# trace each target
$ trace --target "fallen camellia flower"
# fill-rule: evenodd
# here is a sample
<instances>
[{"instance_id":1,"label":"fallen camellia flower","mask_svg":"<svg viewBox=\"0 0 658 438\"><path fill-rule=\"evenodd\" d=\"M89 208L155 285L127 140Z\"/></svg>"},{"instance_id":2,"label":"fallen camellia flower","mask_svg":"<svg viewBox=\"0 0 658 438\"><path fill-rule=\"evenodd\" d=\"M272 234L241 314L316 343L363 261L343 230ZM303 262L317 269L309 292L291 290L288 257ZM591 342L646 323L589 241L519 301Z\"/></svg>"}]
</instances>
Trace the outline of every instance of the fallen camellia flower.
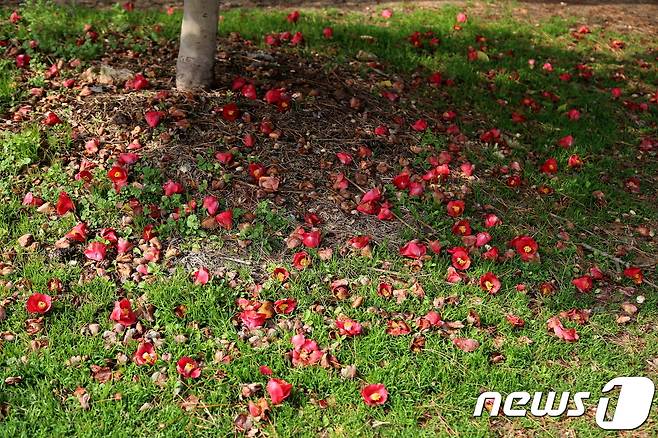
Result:
<instances>
[{"instance_id":1,"label":"fallen camellia flower","mask_svg":"<svg viewBox=\"0 0 658 438\"><path fill-rule=\"evenodd\" d=\"M515 315L511 314L507 314L506 317L507 322L514 327L522 327L525 325L525 321L521 318Z\"/></svg>"},{"instance_id":2,"label":"fallen camellia flower","mask_svg":"<svg viewBox=\"0 0 658 438\"><path fill-rule=\"evenodd\" d=\"M465 248L461 247L455 247L446 251L452 255L451 260L452 264L455 269L463 270L467 270L471 264L471 260L469 256L468 252Z\"/></svg>"},{"instance_id":3,"label":"fallen camellia flower","mask_svg":"<svg viewBox=\"0 0 658 438\"><path fill-rule=\"evenodd\" d=\"M292 360L293 366L306 366L315 364L319 362L323 355L323 351L319 349L317 342L306 338L303 334L298 334L293 337L291 341L294 347L292 354Z\"/></svg>"},{"instance_id":4,"label":"fallen camellia flower","mask_svg":"<svg viewBox=\"0 0 658 438\"><path fill-rule=\"evenodd\" d=\"M399 320L389 320L387 323L386 333L393 336L400 336L408 334L411 332L411 328L409 326L405 321Z\"/></svg>"},{"instance_id":5,"label":"fallen camellia flower","mask_svg":"<svg viewBox=\"0 0 658 438\"><path fill-rule=\"evenodd\" d=\"M222 227L227 230L230 230L233 226L233 214L232 210L227 210L225 211L220 213L216 216L215 217L215 221Z\"/></svg>"},{"instance_id":6,"label":"fallen camellia flower","mask_svg":"<svg viewBox=\"0 0 658 438\"><path fill-rule=\"evenodd\" d=\"M154 128L158 126L159 125L162 118L166 114L162 111L147 111L144 116L147 123L149 127Z\"/></svg>"},{"instance_id":7,"label":"fallen camellia flower","mask_svg":"<svg viewBox=\"0 0 658 438\"><path fill-rule=\"evenodd\" d=\"M311 260L307 252L303 251L301 251L294 254L292 263L295 268L299 270L303 270L311 264Z\"/></svg>"},{"instance_id":8,"label":"fallen camellia flower","mask_svg":"<svg viewBox=\"0 0 658 438\"><path fill-rule=\"evenodd\" d=\"M133 357L134 362L138 365L154 365L157 359L157 355L155 351L154 345L150 342L140 342L136 351Z\"/></svg>"},{"instance_id":9,"label":"fallen camellia flower","mask_svg":"<svg viewBox=\"0 0 658 438\"><path fill-rule=\"evenodd\" d=\"M181 183L175 182L170 179L165 183L163 185L163 189L165 196L169 197L174 195L175 194L179 194L183 193L183 186Z\"/></svg>"},{"instance_id":10,"label":"fallen camellia flower","mask_svg":"<svg viewBox=\"0 0 658 438\"><path fill-rule=\"evenodd\" d=\"M106 255L107 245L101 242L96 241L90 243L84 251L84 255L90 260L97 261L101 261L105 259Z\"/></svg>"},{"instance_id":11,"label":"fallen camellia flower","mask_svg":"<svg viewBox=\"0 0 658 438\"><path fill-rule=\"evenodd\" d=\"M574 279L573 278L572 283L580 292L585 293L589 292L593 286L593 280L591 276L587 275L582 276Z\"/></svg>"},{"instance_id":12,"label":"fallen camellia flower","mask_svg":"<svg viewBox=\"0 0 658 438\"><path fill-rule=\"evenodd\" d=\"M476 350L480 345L478 341L473 339L460 338L453 339L453 344L458 348L466 352L472 352Z\"/></svg>"},{"instance_id":13,"label":"fallen camellia flower","mask_svg":"<svg viewBox=\"0 0 658 438\"><path fill-rule=\"evenodd\" d=\"M30 313L44 314L48 312L51 308L52 303L52 299L49 295L45 294L37 293L33 293L28 299L26 303L26 310Z\"/></svg>"},{"instance_id":14,"label":"fallen camellia flower","mask_svg":"<svg viewBox=\"0 0 658 438\"><path fill-rule=\"evenodd\" d=\"M58 124L62 122L61 121L59 117L54 112L50 111L48 112L47 112L43 121L43 123L47 126L53 126Z\"/></svg>"},{"instance_id":15,"label":"fallen camellia flower","mask_svg":"<svg viewBox=\"0 0 658 438\"><path fill-rule=\"evenodd\" d=\"M286 268L282 267L278 267L274 269L271 276L281 283L283 283L287 281L289 277L289 272Z\"/></svg>"},{"instance_id":16,"label":"fallen camellia flower","mask_svg":"<svg viewBox=\"0 0 658 438\"><path fill-rule=\"evenodd\" d=\"M548 330L552 330L557 337L564 340L568 342L574 342L578 340L579 336L574 328L568 329L564 328L560 320L556 315L548 320L547 325Z\"/></svg>"},{"instance_id":17,"label":"fallen camellia flower","mask_svg":"<svg viewBox=\"0 0 658 438\"><path fill-rule=\"evenodd\" d=\"M113 311L111 312L110 319L116 322L121 324L126 327L133 325L137 320L136 316L132 309L131 303L126 297L120 300L115 302Z\"/></svg>"},{"instance_id":18,"label":"fallen camellia flower","mask_svg":"<svg viewBox=\"0 0 658 438\"><path fill-rule=\"evenodd\" d=\"M255 310L245 310L239 314L239 316L245 327L250 329L262 327L265 323L267 317L264 313L260 313Z\"/></svg>"},{"instance_id":19,"label":"fallen camellia flower","mask_svg":"<svg viewBox=\"0 0 658 438\"><path fill-rule=\"evenodd\" d=\"M266 386L267 391L273 404L276 405L280 404L286 399L290 396L292 385L284 380L282 379L273 378L269 380Z\"/></svg>"},{"instance_id":20,"label":"fallen camellia flower","mask_svg":"<svg viewBox=\"0 0 658 438\"><path fill-rule=\"evenodd\" d=\"M210 274L208 270L204 267L200 267L200 268L193 272L194 283L198 285L203 285L207 284L210 279Z\"/></svg>"},{"instance_id":21,"label":"fallen camellia flower","mask_svg":"<svg viewBox=\"0 0 658 438\"><path fill-rule=\"evenodd\" d=\"M176 368L178 373L182 376L186 378L191 378L195 379L201 376L201 369L198 364L195 360L186 356L182 356L177 362Z\"/></svg>"},{"instance_id":22,"label":"fallen camellia flower","mask_svg":"<svg viewBox=\"0 0 658 438\"><path fill-rule=\"evenodd\" d=\"M413 259L420 259L426 255L426 246L417 240L412 240L403 246L399 251L400 255Z\"/></svg>"},{"instance_id":23,"label":"fallen camellia flower","mask_svg":"<svg viewBox=\"0 0 658 438\"><path fill-rule=\"evenodd\" d=\"M525 235L523 236L519 236L515 238L511 241L511 246L515 248L517 252L520 256L523 261L528 261L535 260L537 257L538 245L536 241L530 237Z\"/></svg>"},{"instance_id":24,"label":"fallen camellia flower","mask_svg":"<svg viewBox=\"0 0 658 438\"><path fill-rule=\"evenodd\" d=\"M73 241L82 243L86 241L88 233L88 231L86 223L80 222L71 229L65 236L66 239Z\"/></svg>"},{"instance_id":25,"label":"fallen camellia flower","mask_svg":"<svg viewBox=\"0 0 658 438\"><path fill-rule=\"evenodd\" d=\"M287 298L283 299L275 300L274 307L276 314L288 314L292 313L295 309L297 304L296 300L291 298Z\"/></svg>"},{"instance_id":26,"label":"fallen camellia flower","mask_svg":"<svg viewBox=\"0 0 658 438\"><path fill-rule=\"evenodd\" d=\"M338 318L335 323L337 328L340 335L345 336L355 336L361 334L362 330L362 326L357 322L351 319L347 318Z\"/></svg>"},{"instance_id":27,"label":"fallen camellia flower","mask_svg":"<svg viewBox=\"0 0 658 438\"><path fill-rule=\"evenodd\" d=\"M629 267L624 269L623 273L625 277L632 279L634 283L640 285L643 281L643 274L640 268L636 267Z\"/></svg>"},{"instance_id":28,"label":"fallen camellia flower","mask_svg":"<svg viewBox=\"0 0 658 438\"><path fill-rule=\"evenodd\" d=\"M383 384L371 384L364 387L361 391L361 395L363 400L366 405L371 406L376 406L385 404L388 398L388 392Z\"/></svg>"},{"instance_id":29,"label":"fallen camellia flower","mask_svg":"<svg viewBox=\"0 0 658 438\"><path fill-rule=\"evenodd\" d=\"M70 211L74 211L76 210L75 206L73 202L67 193L62 190L59 195L58 200L56 206L56 210L59 216L63 216L65 214Z\"/></svg>"},{"instance_id":30,"label":"fallen camellia flower","mask_svg":"<svg viewBox=\"0 0 658 438\"><path fill-rule=\"evenodd\" d=\"M501 283L499 279L491 272L487 272L487 273L480 277L480 285L482 289L492 295L494 295L499 291L501 287Z\"/></svg>"},{"instance_id":31,"label":"fallen camellia flower","mask_svg":"<svg viewBox=\"0 0 658 438\"><path fill-rule=\"evenodd\" d=\"M453 217L457 217L461 215L464 211L465 207L465 205L464 201L460 200L455 200L453 201L449 201L447 205L447 211L449 216Z\"/></svg>"}]
</instances>

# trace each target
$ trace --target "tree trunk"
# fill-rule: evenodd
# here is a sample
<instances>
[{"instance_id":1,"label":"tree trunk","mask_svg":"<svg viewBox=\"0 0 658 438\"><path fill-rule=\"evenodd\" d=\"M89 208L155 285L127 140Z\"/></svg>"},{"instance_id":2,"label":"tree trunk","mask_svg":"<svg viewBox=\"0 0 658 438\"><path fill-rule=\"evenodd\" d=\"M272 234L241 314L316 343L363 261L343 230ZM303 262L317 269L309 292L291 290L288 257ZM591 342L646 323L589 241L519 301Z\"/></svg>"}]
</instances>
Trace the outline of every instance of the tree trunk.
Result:
<instances>
[{"instance_id":1,"label":"tree trunk","mask_svg":"<svg viewBox=\"0 0 658 438\"><path fill-rule=\"evenodd\" d=\"M207 88L212 85L214 77L213 70L217 39L219 0L184 0L184 11L181 29L180 46L177 62L176 87L181 90Z\"/></svg>"}]
</instances>

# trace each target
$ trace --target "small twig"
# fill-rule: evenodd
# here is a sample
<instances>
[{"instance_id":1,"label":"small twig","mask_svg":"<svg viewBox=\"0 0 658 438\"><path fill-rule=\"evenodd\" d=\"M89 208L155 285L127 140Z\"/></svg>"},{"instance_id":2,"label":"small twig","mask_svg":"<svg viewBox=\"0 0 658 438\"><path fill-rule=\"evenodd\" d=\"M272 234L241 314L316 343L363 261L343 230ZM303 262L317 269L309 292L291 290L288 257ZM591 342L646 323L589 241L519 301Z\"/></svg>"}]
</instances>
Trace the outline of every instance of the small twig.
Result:
<instances>
[{"instance_id":1,"label":"small twig","mask_svg":"<svg viewBox=\"0 0 658 438\"><path fill-rule=\"evenodd\" d=\"M250 266L252 265L251 261L239 259L231 257L219 255L218 257L225 260L232 261L236 263L243 264Z\"/></svg>"}]
</instances>

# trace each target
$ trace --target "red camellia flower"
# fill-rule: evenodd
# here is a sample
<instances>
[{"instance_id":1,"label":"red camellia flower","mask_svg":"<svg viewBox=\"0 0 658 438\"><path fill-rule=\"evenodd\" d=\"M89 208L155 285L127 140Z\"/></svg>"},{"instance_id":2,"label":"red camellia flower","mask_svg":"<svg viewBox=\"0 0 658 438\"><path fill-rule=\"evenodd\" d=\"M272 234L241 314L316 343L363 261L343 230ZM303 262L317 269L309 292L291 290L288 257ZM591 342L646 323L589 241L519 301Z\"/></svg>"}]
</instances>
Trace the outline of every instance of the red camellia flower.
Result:
<instances>
[{"instance_id":1,"label":"red camellia flower","mask_svg":"<svg viewBox=\"0 0 658 438\"><path fill-rule=\"evenodd\" d=\"M557 337L564 340L568 342L574 342L578 340L579 336L574 328L567 329L563 326L560 320L556 315L547 321L547 328L553 331Z\"/></svg>"},{"instance_id":2,"label":"red camellia flower","mask_svg":"<svg viewBox=\"0 0 658 438\"><path fill-rule=\"evenodd\" d=\"M565 149L570 147L573 145L574 139L572 135L568 135L563 137L558 140L558 145Z\"/></svg>"},{"instance_id":3,"label":"red camellia flower","mask_svg":"<svg viewBox=\"0 0 658 438\"><path fill-rule=\"evenodd\" d=\"M181 183L175 182L170 179L170 180L163 184L163 189L165 196L169 197L175 195L173 194L178 194L183 193L183 187Z\"/></svg>"},{"instance_id":4,"label":"red camellia flower","mask_svg":"<svg viewBox=\"0 0 658 438\"><path fill-rule=\"evenodd\" d=\"M319 246L320 238L320 231L317 229L313 229L309 232L305 232L299 236L301 236L303 245L310 248L314 248Z\"/></svg>"},{"instance_id":5,"label":"red camellia flower","mask_svg":"<svg viewBox=\"0 0 658 438\"><path fill-rule=\"evenodd\" d=\"M387 323L386 333L393 336L400 336L408 334L412 331L406 322L401 320L389 320Z\"/></svg>"},{"instance_id":6,"label":"red camellia flower","mask_svg":"<svg viewBox=\"0 0 658 438\"><path fill-rule=\"evenodd\" d=\"M275 310L277 314L289 314L293 312L296 307L297 303L295 299L289 298L285 298L287 299L282 299L275 301L274 306Z\"/></svg>"},{"instance_id":7,"label":"red camellia flower","mask_svg":"<svg viewBox=\"0 0 658 438\"><path fill-rule=\"evenodd\" d=\"M340 335L347 336L355 336L361 334L362 330L362 326L357 322L351 319L347 318L340 318L336 320L336 326L338 329Z\"/></svg>"},{"instance_id":8,"label":"red camellia flower","mask_svg":"<svg viewBox=\"0 0 658 438\"><path fill-rule=\"evenodd\" d=\"M252 100L256 100L257 98L257 93L256 88L254 84L249 83L249 84L244 85L241 90L242 95L248 99Z\"/></svg>"},{"instance_id":9,"label":"red camellia flower","mask_svg":"<svg viewBox=\"0 0 658 438\"><path fill-rule=\"evenodd\" d=\"M232 210L226 210L226 211L219 213L216 217L215 215L215 220L219 225L227 230L230 230L233 226L233 214Z\"/></svg>"},{"instance_id":10,"label":"red camellia flower","mask_svg":"<svg viewBox=\"0 0 658 438\"><path fill-rule=\"evenodd\" d=\"M517 252L520 256L523 261L530 261L536 258L536 254L538 250L538 245L535 240L528 236L519 236L515 238L511 241L511 246L515 248Z\"/></svg>"},{"instance_id":11,"label":"red camellia flower","mask_svg":"<svg viewBox=\"0 0 658 438\"><path fill-rule=\"evenodd\" d=\"M363 195L358 206L357 207L357 211L365 214L372 215L377 214L379 210L379 202L382 198L382 195L379 189L375 188L369 191Z\"/></svg>"},{"instance_id":12,"label":"red camellia flower","mask_svg":"<svg viewBox=\"0 0 658 438\"><path fill-rule=\"evenodd\" d=\"M570 120L575 121L579 120L581 115L580 111L576 109L572 109L568 111L567 115Z\"/></svg>"},{"instance_id":13,"label":"red camellia flower","mask_svg":"<svg viewBox=\"0 0 658 438\"><path fill-rule=\"evenodd\" d=\"M137 91L148 88L150 84L146 78L140 73L136 73L134 78L126 81L125 86L126 89L132 89Z\"/></svg>"},{"instance_id":14,"label":"red camellia flower","mask_svg":"<svg viewBox=\"0 0 658 438\"><path fill-rule=\"evenodd\" d=\"M43 123L47 126L53 126L58 124L62 122L61 121L60 119L54 112L50 111L48 112L47 112L43 121Z\"/></svg>"},{"instance_id":15,"label":"red camellia flower","mask_svg":"<svg viewBox=\"0 0 658 438\"><path fill-rule=\"evenodd\" d=\"M13 24L19 23L17 22L20 21L22 17L19 15L18 11L15 10L10 14L9 21Z\"/></svg>"},{"instance_id":16,"label":"red camellia flower","mask_svg":"<svg viewBox=\"0 0 658 438\"><path fill-rule=\"evenodd\" d=\"M185 356L180 358L177 362L177 370L180 375L186 378L192 378L197 379L201 374L201 370L197 362L193 359Z\"/></svg>"},{"instance_id":17,"label":"red camellia flower","mask_svg":"<svg viewBox=\"0 0 658 438\"><path fill-rule=\"evenodd\" d=\"M287 21L291 23L296 23L298 20L300 16L300 15L299 11L296 10L292 12L287 16Z\"/></svg>"},{"instance_id":18,"label":"red camellia flower","mask_svg":"<svg viewBox=\"0 0 658 438\"><path fill-rule=\"evenodd\" d=\"M208 270L204 267L200 267L200 268L195 271L194 270L193 276L194 280L194 284L200 285L204 285L207 284L210 279L210 274Z\"/></svg>"},{"instance_id":19,"label":"red camellia flower","mask_svg":"<svg viewBox=\"0 0 658 438\"><path fill-rule=\"evenodd\" d=\"M382 297L387 298L391 296L393 291L393 287L390 283L382 282L380 282L377 289L377 294Z\"/></svg>"},{"instance_id":20,"label":"red camellia flower","mask_svg":"<svg viewBox=\"0 0 658 438\"><path fill-rule=\"evenodd\" d=\"M267 391L273 404L276 405L280 404L286 399L290 396L292 385L284 380L282 379L273 378L269 380L266 386Z\"/></svg>"},{"instance_id":21,"label":"red camellia flower","mask_svg":"<svg viewBox=\"0 0 658 438\"><path fill-rule=\"evenodd\" d=\"M522 183L521 177L518 175L513 175L508 178L506 182L509 187L514 188L519 187Z\"/></svg>"},{"instance_id":22,"label":"red camellia flower","mask_svg":"<svg viewBox=\"0 0 658 438\"><path fill-rule=\"evenodd\" d=\"M515 315L511 314L507 314L506 316L506 320L514 327L522 327L525 325L525 321L521 318Z\"/></svg>"},{"instance_id":23,"label":"red camellia flower","mask_svg":"<svg viewBox=\"0 0 658 438\"><path fill-rule=\"evenodd\" d=\"M150 342L140 342L136 351L133 357L134 362L138 365L154 365L157 359L157 354L156 354L154 345Z\"/></svg>"},{"instance_id":24,"label":"red camellia flower","mask_svg":"<svg viewBox=\"0 0 658 438\"><path fill-rule=\"evenodd\" d=\"M572 283L580 292L585 293L589 292L593 286L593 278L588 275L584 275L574 279L573 278Z\"/></svg>"},{"instance_id":25,"label":"red camellia flower","mask_svg":"<svg viewBox=\"0 0 658 438\"><path fill-rule=\"evenodd\" d=\"M638 285L642 283L643 281L643 274L640 268L636 267L629 267L624 269L624 276L633 280Z\"/></svg>"},{"instance_id":26,"label":"red camellia flower","mask_svg":"<svg viewBox=\"0 0 658 438\"><path fill-rule=\"evenodd\" d=\"M223 118L228 121L234 121L238 119L240 115L240 111L237 104L232 102L232 103L227 104L222 107L221 112Z\"/></svg>"},{"instance_id":27,"label":"red camellia flower","mask_svg":"<svg viewBox=\"0 0 658 438\"><path fill-rule=\"evenodd\" d=\"M105 259L107 247L105 243L99 242L91 242L87 247L84 252L84 254L88 259L96 261L101 261Z\"/></svg>"},{"instance_id":28,"label":"red camellia flower","mask_svg":"<svg viewBox=\"0 0 658 438\"><path fill-rule=\"evenodd\" d=\"M341 163L345 165L348 165L353 162L353 158L351 154L343 152L337 152L336 155L338 159Z\"/></svg>"},{"instance_id":29,"label":"red camellia flower","mask_svg":"<svg viewBox=\"0 0 658 438\"><path fill-rule=\"evenodd\" d=\"M209 215L214 215L217 211L219 207L219 203L217 199L212 195L208 195L204 197L202 205L207 211Z\"/></svg>"},{"instance_id":30,"label":"red camellia flower","mask_svg":"<svg viewBox=\"0 0 658 438\"><path fill-rule=\"evenodd\" d=\"M311 262L311 260L307 252L303 251L302 251L295 253L293 257L293 262L292 262L294 267L299 270L302 270L309 266Z\"/></svg>"},{"instance_id":31,"label":"red camellia flower","mask_svg":"<svg viewBox=\"0 0 658 438\"><path fill-rule=\"evenodd\" d=\"M472 231L469 220L460 220L452 226L452 232L456 235L464 236L468 236L472 234Z\"/></svg>"},{"instance_id":32,"label":"red camellia flower","mask_svg":"<svg viewBox=\"0 0 658 438\"><path fill-rule=\"evenodd\" d=\"M160 123L162 117L164 117L165 113L161 111L147 111L144 116L147 123L149 127L153 128L157 127Z\"/></svg>"},{"instance_id":33,"label":"red camellia flower","mask_svg":"<svg viewBox=\"0 0 658 438\"><path fill-rule=\"evenodd\" d=\"M371 384L364 387L361 391L361 395L363 400L366 405L371 406L376 406L385 404L388 398L388 392L383 384Z\"/></svg>"},{"instance_id":34,"label":"red camellia flower","mask_svg":"<svg viewBox=\"0 0 658 438\"><path fill-rule=\"evenodd\" d=\"M113 166L108 172L108 178L112 181L114 189L118 193L121 189L121 188L127 184L127 180L128 176L126 170L119 166Z\"/></svg>"},{"instance_id":35,"label":"red camellia flower","mask_svg":"<svg viewBox=\"0 0 658 438\"><path fill-rule=\"evenodd\" d=\"M490 233L486 232L481 232L477 233L475 242L475 246L479 248L485 245L490 242L492 238L490 234Z\"/></svg>"},{"instance_id":36,"label":"red camellia flower","mask_svg":"<svg viewBox=\"0 0 658 438\"><path fill-rule=\"evenodd\" d=\"M426 255L426 246L417 240L410 241L401 248L400 248L399 252L402 256L414 259L420 259Z\"/></svg>"},{"instance_id":37,"label":"red camellia flower","mask_svg":"<svg viewBox=\"0 0 658 438\"><path fill-rule=\"evenodd\" d=\"M70 211L75 211L75 206L73 202L69 196L65 191L60 192L56 206L56 210L58 215L62 216Z\"/></svg>"},{"instance_id":38,"label":"red camellia flower","mask_svg":"<svg viewBox=\"0 0 658 438\"><path fill-rule=\"evenodd\" d=\"M44 314L48 312L51 308L52 303L52 299L49 295L45 294L37 293L33 293L28 299L26 303L26 310L30 313Z\"/></svg>"},{"instance_id":39,"label":"red camellia flower","mask_svg":"<svg viewBox=\"0 0 658 438\"><path fill-rule=\"evenodd\" d=\"M553 174L557 173L558 169L557 162L555 158L549 158L544 162L540 168L541 172L548 174Z\"/></svg>"},{"instance_id":40,"label":"red camellia flower","mask_svg":"<svg viewBox=\"0 0 658 438\"><path fill-rule=\"evenodd\" d=\"M441 252L442 246L441 242L438 240L429 240L427 242L430 249L434 254L438 254Z\"/></svg>"},{"instance_id":41,"label":"red camellia flower","mask_svg":"<svg viewBox=\"0 0 658 438\"><path fill-rule=\"evenodd\" d=\"M250 329L262 327L266 321L267 317L264 313L260 313L255 310L246 310L238 314L241 320L246 327Z\"/></svg>"},{"instance_id":42,"label":"red camellia flower","mask_svg":"<svg viewBox=\"0 0 658 438\"><path fill-rule=\"evenodd\" d=\"M114 307L112 313L111 311L110 319L127 327L132 325L138 320L134 312L133 312L131 304L129 300L124 298L114 303Z\"/></svg>"},{"instance_id":43,"label":"red camellia flower","mask_svg":"<svg viewBox=\"0 0 658 438\"><path fill-rule=\"evenodd\" d=\"M471 264L471 260L468 253L466 249L462 247L455 247L447 251L452 255L451 260L452 264L455 269L464 270L468 269Z\"/></svg>"},{"instance_id":44,"label":"red camellia flower","mask_svg":"<svg viewBox=\"0 0 658 438\"><path fill-rule=\"evenodd\" d=\"M427 122L423 119L419 119L411 126L413 130L418 131L422 131L426 130L428 126Z\"/></svg>"},{"instance_id":45,"label":"red camellia flower","mask_svg":"<svg viewBox=\"0 0 658 438\"><path fill-rule=\"evenodd\" d=\"M482 254L482 258L486 260L490 260L495 261L497 260L499 256L499 252L498 248L494 246L490 249Z\"/></svg>"},{"instance_id":46,"label":"red camellia flower","mask_svg":"<svg viewBox=\"0 0 658 438\"><path fill-rule=\"evenodd\" d=\"M457 217L461 215L464 211L465 207L465 205L464 201L460 200L456 200L454 201L449 201L447 205L447 211L449 216L453 217Z\"/></svg>"},{"instance_id":47,"label":"red camellia flower","mask_svg":"<svg viewBox=\"0 0 658 438\"><path fill-rule=\"evenodd\" d=\"M315 364L319 362L323 355L323 351L319 349L317 342L309 339L306 339L303 334L298 334L293 337L291 341L294 347L292 354L292 362L294 366L306 366Z\"/></svg>"},{"instance_id":48,"label":"red camellia flower","mask_svg":"<svg viewBox=\"0 0 658 438\"><path fill-rule=\"evenodd\" d=\"M406 172L402 172L396 176L392 179L392 183L396 188L400 190L404 190L408 188L410 183L410 175Z\"/></svg>"},{"instance_id":49,"label":"red camellia flower","mask_svg":"<svg viewBox=\"0 0 658 438\"><path fill-rule=\"evenodd\" d=\"M495 215L495 214L491 213L485 216L485 218L484 223L485 227L489 228L493 227L502 223L500 219Z\"/></svg>"},{"instance_id":50,"label":"red camellia flower","mask_svg":"<svg viewBox=\"0 0 658 438\"><path fill-rule=\"evenodd\" d=\"M304 40L303 35L301 32L297 31L293 36L290 41L291 45L295 46L300 44L303 43Z\"/></svg>"},{"instance_id":51,"label":"red camellia flower","mask_svg":"<svg viewBox=\"0 0 658 438\"><path fill-rule=\"evenodd\" d=\"M409 196L414 197L422 195L424 191L424 186L422 182L415 181L411 181L409 184Z\"/></svg>"},{"instance_id":52,"label":"red camellia flower","mask_svg":"<svg viewBox=\"0 0 658 438\"><path fill-rule=\"evenodd\" d=\"M366 247L370 242L371 239L370 236L364 235L360 235L362 236L355 236L349 239L347 242L349 245L356 249L362 249Z\"/></svg>"},{"instance_id":53,"label":"red camellia flower","mask_svg":"<svg viewBox=\"0 0 658 438\"><path fill-rule=\"evenodd\" d=\"M289 277L289 273L287 269L283 267L278 267L273 270L272 275L273 278L282 283L286 281Z\"/></svg>"},{"instance_id":54,"label":"red camellia flower","mask_svg":"<svg viewBox=\"0 0 658 438\"><path fill-rule=\"evenodd\" d=\"M227 152L218 152L215 154L215 158L222 164L226 165L230 165L233 161L233 153L229 151Z\"/></svg>"},{"instance_id":55,"label":"red camellia flower","mask_svg":"<svg viewBox=\"0 0 658 438\"><path fill-rule=\"evenodd\" d=\"M66 239L73 241L82 243L86 241L88 232L86 224L81 222L74 226L65 236Z\"/></svg>"},{"instance_id":56,"label":"red camellia flower","mask_svg":"<svg viewBox=\"0 0 658 438\"><path fill-rule=\"evenodd\" d=\"M378 125L374 130L374 134L378 136L388 136L389 134L389 130L387 126L383 125Z\"/></svg>"},{"instance_id":57,"label":"red camellia flower","mask_svg":"<svg viewBox=\"0 0 658 438\"><path fill-rule=\"evenodd\" d=\"M583 163L582 159L576 154L574 154L569 157L568 162L568 166L571 168L577 168L582 167Z\"/></svg>"},{"instance_id":58,"label":"red camellia flower","mask_svg":"<svg viewBox=\"0 0 658 438\"><path fill-rule=\"evenodd\" d=\"M30 60L30 56L27 54L20 54L16 56L15 61L17 68L27 68L29 65Z\"/></svg>"},{"instance_id":59,"label":"red camellia flower","mask_svg":"<svg viewBox=\"0 0 658 438\"><path fill-rule=\"evenodd\" d=\"M487 272L487 273L480 277L480 286L483 290L488 292L489 294L494 295L499 291L501 287L501 283L497 277L491 272Z\"/></svg>"}]
</instances>

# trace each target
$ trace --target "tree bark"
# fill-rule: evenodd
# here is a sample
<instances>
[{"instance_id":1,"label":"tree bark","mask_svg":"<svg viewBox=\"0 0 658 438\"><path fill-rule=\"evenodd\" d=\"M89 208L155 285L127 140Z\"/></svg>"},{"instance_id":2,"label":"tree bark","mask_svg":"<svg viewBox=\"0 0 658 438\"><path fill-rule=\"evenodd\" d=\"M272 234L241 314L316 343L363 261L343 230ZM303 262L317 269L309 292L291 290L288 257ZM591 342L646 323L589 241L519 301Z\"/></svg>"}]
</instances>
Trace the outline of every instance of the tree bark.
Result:
<instances>
[{"instance_id":1,"label":"tree bark","mask_svg":"<svg viewBox=\"0 0 658 438\"><path fill-rule=\"evenodd\" d=\"M213 70L217 39L219 4L219 0L185 0L183 18L181 27L180 46L177 62L176 87L181 90L187 90L208 88L212 85L214 77Z\"/></svg>"}]
</instances>

